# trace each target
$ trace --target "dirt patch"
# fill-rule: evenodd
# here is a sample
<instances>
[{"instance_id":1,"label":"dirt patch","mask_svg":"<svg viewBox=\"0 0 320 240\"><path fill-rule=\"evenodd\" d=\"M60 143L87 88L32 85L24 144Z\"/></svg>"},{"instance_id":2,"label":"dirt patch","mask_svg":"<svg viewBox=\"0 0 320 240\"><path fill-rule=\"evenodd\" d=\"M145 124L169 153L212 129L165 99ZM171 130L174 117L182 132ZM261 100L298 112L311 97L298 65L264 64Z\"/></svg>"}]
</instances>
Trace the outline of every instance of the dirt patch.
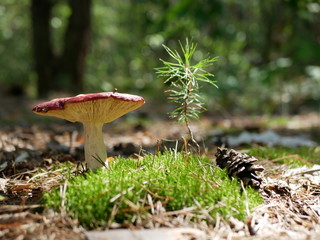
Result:
<instances>
[{"instance_id":1,"label":"dirt patch","mask_svg":"<svg viewBox=\"0 0 320 240\"><path fill-rule=\"evenodd\" d=\"M32 213L28 210L26 211L20 212L21 208L18 206L17 208L18 212L11 212L15 209L11 208L9 213L4 213L0 215L0 239L40 239L38 240L46 239L69 239L82 240L86 239L84 232L76 225L78 225L76 221L64 215L52 212L44 212L40 214ZM7 210L5 206L0 206L0 211Z\"/></svg>"},{"instance_id":2,"label":"dirt patch","mask_svg":"<svg viewBox=\"0 0 320 240\"><path fill-rule=\"evenodd\" d=\"M254 212L250 213L247 222L241 222L232 218L229 222L223 222L214 228L218 231L211 234L217 234L223 239L279 239L283 240L296 239L320 239L320 203L319 192L320 188L319 181L319 165L309 169L303 168L286 170L275 179L267 178L265 179L263 188L261 190L265 203L254 210Z\"/></svg>"}]
</instances>

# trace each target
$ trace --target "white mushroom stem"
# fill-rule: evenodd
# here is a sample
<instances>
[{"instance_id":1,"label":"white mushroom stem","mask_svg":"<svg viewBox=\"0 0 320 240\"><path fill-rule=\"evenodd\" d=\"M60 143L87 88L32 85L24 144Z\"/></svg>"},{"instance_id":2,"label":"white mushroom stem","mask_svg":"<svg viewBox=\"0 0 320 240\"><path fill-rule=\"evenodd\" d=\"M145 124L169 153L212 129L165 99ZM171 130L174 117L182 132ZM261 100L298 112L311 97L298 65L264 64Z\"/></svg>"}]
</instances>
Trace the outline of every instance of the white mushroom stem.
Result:
<instances>
[{"instance_id":1,"label":"white mushroom stem","mask_svg":"<svg viewBox=\"0 0 320 240\"><path fill-rule=\"evenodd\" d=\"M102 129L103 123L97 122L83 122L84 130L85 141L84 145L85 157L85 161L87 165L88 168L93 170L103 166L103 163L107 168L108 166L108 162L106 161L107 155L106 148L104 142L103 134Z\"/></svg>"}]
</instances>

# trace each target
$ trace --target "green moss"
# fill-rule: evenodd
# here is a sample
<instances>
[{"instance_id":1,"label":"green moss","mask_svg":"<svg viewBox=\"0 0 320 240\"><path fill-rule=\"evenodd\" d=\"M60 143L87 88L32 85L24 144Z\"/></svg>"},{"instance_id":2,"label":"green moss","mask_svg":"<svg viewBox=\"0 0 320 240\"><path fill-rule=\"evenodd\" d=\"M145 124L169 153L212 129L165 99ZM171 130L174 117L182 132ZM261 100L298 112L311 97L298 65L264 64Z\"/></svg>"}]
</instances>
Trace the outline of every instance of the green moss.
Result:
<instances>
[{"instance_id":1,"label":"green moss","mask_svg":"<svg viewBox=\"0 0 320 240\"><path fill-rule=\"evenodd\" d=\"M137 219L146 219L151 212L151 199L154 205L159 201L167 211L179 210L191 206L201 209L206 209L214 219L217 214L228 219L231 215L243 220L246 216L246 201L250 209L262 203L262 199L259 194L250 188L246 190L247 198L236 180L230 180L224 171L213 166L210 159L190 156L186 159L183 154L166 152L160 155L149 155L141 159L128 159L120 158L112 163L109 170L103 169L70 179L66 190L64 205L66 211L70 213L88 228L94 228L98 226L103 226L111 222L138 224ZM58 189L44 195L44 201L47 206L59 210L62 202L61 191Z\"/></svg>"},{"instance_id":2,"label":"green moss","mask_svg":"<svg viewBox=\"0 0 320 240\"><path fill-rule=\"evenodd\" d=\"M295 167L299 167L307 165L318 164L320 163L320 152L319 148L313 147L285 148L287 147L258 147L252 148L246 154L252 155L256 157L261 160L268 160L272 161L277 164L286 164L293 168Z\"/></svg>"},{"instance_id":3,"label":"green moss","mask_svg":"<svg viewBox=\"0 0 320 240\"><path fill-rule=\"evenodd\" d=\"M266 120L264 124L263 124L265 128L283 127L286 127L290 121L291 119L289 117L281 116L275 116Z\"/></svg>"}]
</instances>

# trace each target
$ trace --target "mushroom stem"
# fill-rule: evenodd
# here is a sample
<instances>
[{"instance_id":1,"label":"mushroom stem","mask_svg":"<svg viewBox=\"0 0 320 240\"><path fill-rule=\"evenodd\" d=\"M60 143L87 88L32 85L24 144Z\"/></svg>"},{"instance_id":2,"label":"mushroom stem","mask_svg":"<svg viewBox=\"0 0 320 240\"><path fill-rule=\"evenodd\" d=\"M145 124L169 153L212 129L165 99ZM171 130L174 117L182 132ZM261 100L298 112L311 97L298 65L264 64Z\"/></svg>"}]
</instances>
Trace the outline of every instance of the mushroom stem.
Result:
<instances>
[{"instance_id":1,"label":"mushroom stem","mask_svg":"<svg viewBox=\"0 0 320 240\"><path fill-rule=\"evenodd\" d=\"M102 163L107 167L108 167L108 163L106 160L107 154L103 136L102 129L103 123L97 122L83 122L84 130L85 141L84 145L85 157L85 161L87 165L88 168L93 170L103 166Z\"/></svg>"}]
</instances>

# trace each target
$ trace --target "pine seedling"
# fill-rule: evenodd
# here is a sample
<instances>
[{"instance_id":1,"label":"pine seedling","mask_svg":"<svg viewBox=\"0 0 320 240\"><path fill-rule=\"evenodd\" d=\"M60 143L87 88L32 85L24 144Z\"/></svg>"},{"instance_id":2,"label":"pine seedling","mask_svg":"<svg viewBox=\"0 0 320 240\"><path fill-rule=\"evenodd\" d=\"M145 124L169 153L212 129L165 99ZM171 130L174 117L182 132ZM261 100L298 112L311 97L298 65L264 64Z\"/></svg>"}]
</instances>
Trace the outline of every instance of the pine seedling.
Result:
<instances>
[{"instance_id":1,"label":"pine seedling","mask_svg":"<svg viewBox=\"0 0 320 240\"><path fill-rule=\"evenodd\" d=\"M165 79L164 83L168 83L171 89L164 91L169 93L168 100L176 104L176 108L168 115L173 119L175 119L179 122L184 122L188 131L189 138L195 145L199 153L201 148L194 138L193 132L190 127L190 119L198 119L200 114L206 110L204 106L204 100L201 95L199 82L209 83L217 88L216 81L212 80L213 74L205 70L205 68L212 66L217 59L217 57L204 59L194 64L191 63L192 59L197 47L198 46L187 39L184 47L179 40L179 44L182 52L182 58L177 50L172 50L164 44L163 47L173 60L171 62L160 59L164 66L155 69L158 77L164 77Z\"/></svg>"}]
</instances>

